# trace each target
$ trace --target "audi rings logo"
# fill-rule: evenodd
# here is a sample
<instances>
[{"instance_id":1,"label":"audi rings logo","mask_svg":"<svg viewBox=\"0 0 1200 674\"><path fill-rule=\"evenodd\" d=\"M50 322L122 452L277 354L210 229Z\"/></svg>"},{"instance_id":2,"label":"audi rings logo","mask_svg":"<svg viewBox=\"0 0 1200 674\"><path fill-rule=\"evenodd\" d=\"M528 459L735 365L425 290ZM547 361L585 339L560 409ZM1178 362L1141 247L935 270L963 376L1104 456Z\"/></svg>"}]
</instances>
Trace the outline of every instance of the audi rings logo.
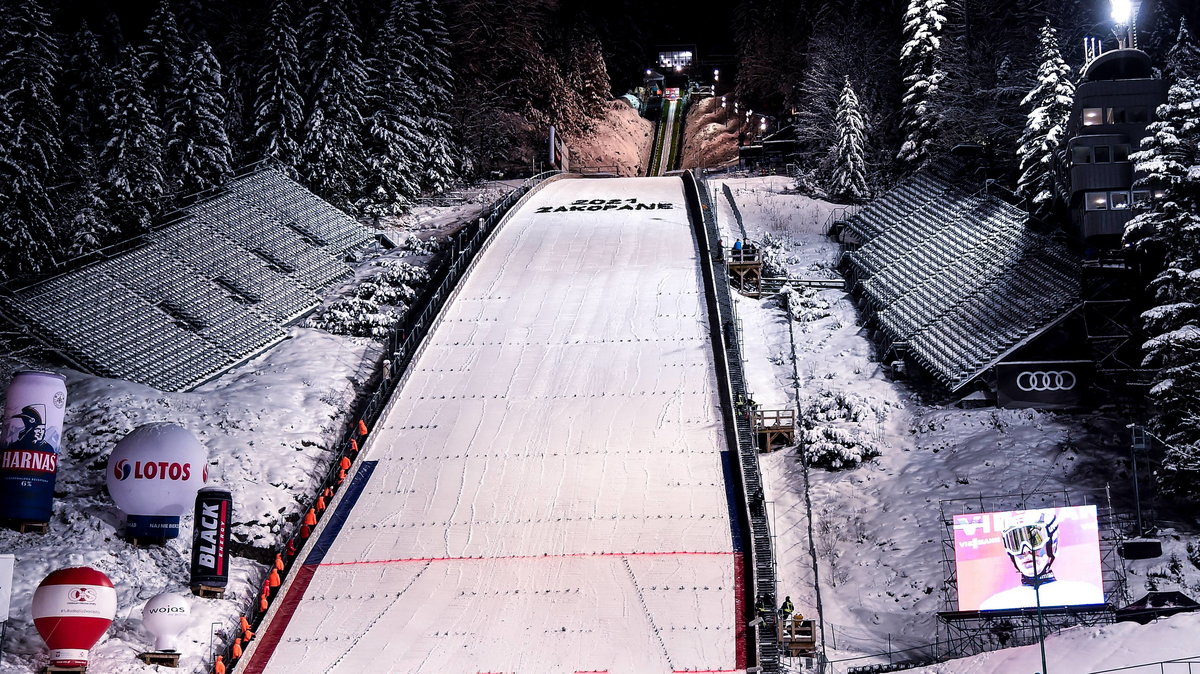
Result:
<instances>
[{"instance_id":1,"label":"audi rings logo","mask_svg":"<svg viewBox=\"0 0 1200 674\"><path fill-rule=\"evenodd\" d=\"M74 602L92 602L96 601L97 597L96 591L91 588L82 587L72 589L69 593L69 599Z\"/></svg>"},{"instance_id":2,"label":"audi rings logo","mask_svg":"<svg viewBox=\"0 0 1200 674\"><path fill-rule=\"evenodd\" d=\"M1070 371L1021 371L1016 378L1016 385L1021 390L1027 392L1067 391L1074 389L1077 383L1076 375Z\"/></svg>"}]
</instances>

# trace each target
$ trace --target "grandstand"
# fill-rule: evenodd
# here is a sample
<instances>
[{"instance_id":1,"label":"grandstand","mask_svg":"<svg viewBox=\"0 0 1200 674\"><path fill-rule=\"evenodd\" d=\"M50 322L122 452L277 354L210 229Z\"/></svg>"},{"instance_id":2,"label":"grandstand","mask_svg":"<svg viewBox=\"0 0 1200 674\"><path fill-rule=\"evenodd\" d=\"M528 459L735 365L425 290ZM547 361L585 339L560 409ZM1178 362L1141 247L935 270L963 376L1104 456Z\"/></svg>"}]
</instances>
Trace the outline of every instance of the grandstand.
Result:
<instances>
[{"instance_id":1,"label":"grandstand","mask_svg":"<svg viewBox=\"0 0 1200 674\"><path fill-rule=\"evenodd\" d=\"M170 221L112 255L103 255L79 268L1 295L7 318L22 325L68 361L93 374L134 381L172 392L189 389L280 341L286 336L284 327L318 306L321 292L352 273L345 260L349 253L372 242L370 232L275 169L262 169L238 177L179 212Z\"/></svg>"},{"instance_id":2,"label":"grandstand","mask_svg":"<svg viewBox=\"0 0 1200 674\"><path fill-rule=\"evenodd\" d=\"M922 171L859 211L843 224L843 239L862 244L843 256L843 270L885 354L913 362L952 392L961 390L1074 310L1081 300L1079 260L1063 245L1030 227L1027 213L985 192L968 190L949 178Z\"/></svg>"}]
</instances>

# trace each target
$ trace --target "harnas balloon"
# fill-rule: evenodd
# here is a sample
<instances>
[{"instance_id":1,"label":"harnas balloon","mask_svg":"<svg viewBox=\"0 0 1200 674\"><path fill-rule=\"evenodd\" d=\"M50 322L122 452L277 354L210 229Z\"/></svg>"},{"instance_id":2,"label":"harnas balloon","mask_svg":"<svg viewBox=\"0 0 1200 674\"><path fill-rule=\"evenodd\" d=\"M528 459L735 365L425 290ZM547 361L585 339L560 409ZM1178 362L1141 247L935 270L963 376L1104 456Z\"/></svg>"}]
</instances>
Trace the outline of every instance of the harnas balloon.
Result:
<instances>
[{"instance_id":1,"label":"harnas balloon","mask_svg":"<svg viewBox=\"0 0 1200 674\"><path fill-rule=\"evenodd\" d=\"M164 540L177 537L180 517L191 508L196 493L207 481L207 451L189 431L177 425L163 422L144 425L133 430L115 446L107 462L107 487L114 502L128 515L126 537L144 540Z\"/></svg>"},{"instance_id":2,"label":"harnas balloon","mask_svg":"<svg viewBox=\"0 0 1200 674\"><path fill-rule=\"evenodd\" d=\"M116 613L116 592L109 578L103 573L88 567L74 567L51 572L40 584L33 594L32 611L35 626L50 650L51 665L61 667L86 667L90 650L109 627Z\"/></svg>"}]
</instances>

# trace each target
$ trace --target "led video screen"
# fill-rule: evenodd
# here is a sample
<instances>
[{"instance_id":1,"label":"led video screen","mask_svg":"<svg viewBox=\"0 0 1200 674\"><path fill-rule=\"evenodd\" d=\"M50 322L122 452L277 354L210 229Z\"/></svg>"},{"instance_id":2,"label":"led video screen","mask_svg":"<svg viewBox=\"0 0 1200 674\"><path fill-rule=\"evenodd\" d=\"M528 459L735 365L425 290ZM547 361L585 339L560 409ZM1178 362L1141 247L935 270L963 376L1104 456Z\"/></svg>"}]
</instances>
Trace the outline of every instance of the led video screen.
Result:
<instances>
[{"instance_id":1,"label":"led video screen","mask_svg":"<svg viewBox=\"0 0 1200 674\"><path fill-rule=\"evenodd\" d=\"M958 584L958 607L960 611L982 611L1026 608L1047 607L1099 604L1104 602L1096 506L1067 507L957 515L953 517L954 545Z\"/></svg>"}]
</instances>

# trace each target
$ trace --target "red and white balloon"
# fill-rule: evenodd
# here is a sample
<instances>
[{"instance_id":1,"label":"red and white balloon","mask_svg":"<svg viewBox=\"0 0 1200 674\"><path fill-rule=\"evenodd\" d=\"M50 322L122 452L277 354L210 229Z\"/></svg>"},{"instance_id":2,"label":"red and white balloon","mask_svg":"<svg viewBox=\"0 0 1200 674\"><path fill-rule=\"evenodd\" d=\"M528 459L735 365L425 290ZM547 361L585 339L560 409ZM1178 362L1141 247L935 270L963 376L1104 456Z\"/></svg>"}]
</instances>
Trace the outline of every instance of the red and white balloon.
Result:
<instances>
[{"instance_id":1,"label":"red and white balloon","mask_svg":"<svg viewBox=\"0 0 1200 674\"><path fill-rule=\"evenodd\" d=\"M32 613L35 625L50 650L51 665L63 667L86 667L89 651L106 631L115 617L117 604L116 591L110 579L100 571L87 567L76 567L54 571L43 580L35 591L32 600Z\"/></svg>"}]
</instances>

